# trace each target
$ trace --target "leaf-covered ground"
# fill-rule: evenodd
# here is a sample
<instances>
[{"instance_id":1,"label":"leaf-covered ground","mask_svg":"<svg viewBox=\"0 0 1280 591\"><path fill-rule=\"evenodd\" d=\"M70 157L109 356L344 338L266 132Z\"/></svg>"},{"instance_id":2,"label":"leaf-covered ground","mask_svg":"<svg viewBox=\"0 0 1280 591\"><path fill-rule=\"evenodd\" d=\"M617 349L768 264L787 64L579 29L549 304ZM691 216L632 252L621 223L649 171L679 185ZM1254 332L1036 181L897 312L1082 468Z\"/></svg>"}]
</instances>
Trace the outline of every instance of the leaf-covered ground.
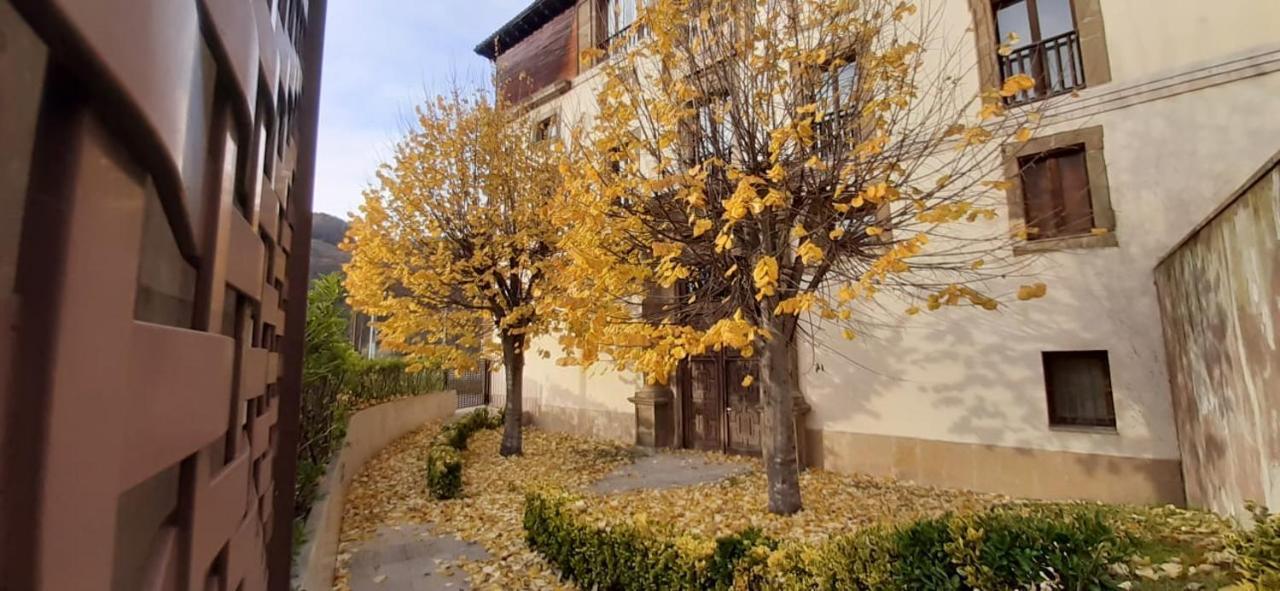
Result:
<instances>
[{"instance_id":1,"label":"leaf-covered ground","mask_svg":"<svg viewBox=\"0 0 1280 591\"><path fill-rule=\"evenodd\" d=\"M664 490L641 490L600 496L588 493L587 486L633 459L629 449L617 444L531 429L525 432L525 456L502 459L498 454L501 433L487 429L474 435L464 457L464 497L455 501L432 501L425 487L426 451L439 425L429 425L391 444L366 465L349 489L342 528L336 589L348 590L347 566L351 553L381 527L431 522L436 532L478 543L488 549L491 559L455 564L468 573L475 589L573 589L572 584L559 581L553 568L525 545L521 523L525 489L554 487L581 494L589 514L601 524L629 522L705 541L753 526L778 539L813 542L875 524L903 523L948 512L967 512L1000 504L1025 502L1001 496L920 486L886 479L810 470L800 478L806 510L795 516L783 518L765 513L765 478L756 460L700 453L705 461L740 463L751 470L721 482ZM1142 533L1153 541L1127 564L1118 566L1136 589L1216 589L1222 585L1231 561L1221 542L1229 527L1224 521L1202 513L1171 508L1114 507L1113 525L1123 530Z\"/></svg>"},{"instance_id":2,"label":"leaf-covered ground","mask_svg":"<svg viewBox=\"0 0 1280 591\"><path fill-rule=\"evenodd\" d=\"M505 458L499 457L500 432L486 429L472 436L464 456L464 498L436 502L428 497L425 479L426 453L439 425L429 425L397 441L376 455L353 481L345 503L335 589L349 590L347 566L351 554L362 542L372 538L379 527L416 523L432 523L437 533L449 533L484 546L492 558L481 562L466 562L456 566L469 572L474 589L574 589L572 585L560 582L551 567L524 544L522 522L524 491L529 487L561 486L576 491L630 460L630 452L619 445L535 430L525 430L523 457Z\"/></svg>"}]
</instances>

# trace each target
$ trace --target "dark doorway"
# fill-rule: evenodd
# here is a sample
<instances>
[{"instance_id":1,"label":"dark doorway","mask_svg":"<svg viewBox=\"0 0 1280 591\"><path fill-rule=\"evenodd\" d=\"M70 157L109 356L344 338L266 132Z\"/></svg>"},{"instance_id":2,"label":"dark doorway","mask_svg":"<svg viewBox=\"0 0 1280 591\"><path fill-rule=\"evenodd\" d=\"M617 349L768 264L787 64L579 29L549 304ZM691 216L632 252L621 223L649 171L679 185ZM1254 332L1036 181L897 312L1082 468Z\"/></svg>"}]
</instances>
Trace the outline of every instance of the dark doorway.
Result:
<instances>
[{"instance_id":1,"label":"dark doorway","mask_svg":"<svg viewBox=\"0 0 1280 591\"><path fill-rule=\"evenodd\" d=\"M718 352L689 358L680 368L678 385L682 420L682 447L686 448L757 456L761 454L761 386L756 379L758 364L755 359L748 359L732 353ZM743 382L748 375L753 377L752 383L744 387Z\"/></svg>"}]
</instances>

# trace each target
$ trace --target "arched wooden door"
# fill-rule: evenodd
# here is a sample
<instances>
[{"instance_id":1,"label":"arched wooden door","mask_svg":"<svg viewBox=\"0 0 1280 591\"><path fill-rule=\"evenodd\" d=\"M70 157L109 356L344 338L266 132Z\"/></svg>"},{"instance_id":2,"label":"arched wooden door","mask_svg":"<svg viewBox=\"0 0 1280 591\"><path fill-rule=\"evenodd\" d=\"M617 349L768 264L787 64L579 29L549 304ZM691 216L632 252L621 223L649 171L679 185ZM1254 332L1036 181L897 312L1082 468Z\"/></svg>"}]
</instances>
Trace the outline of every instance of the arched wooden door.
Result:
<instances>
[{"instance_id":1,"label":"arched wooden door","mask_svg":"<svg viewBox=\"0 0 1280 591\"><path fill-rule=\"evenodd\" d=\"M761 393L759 381L754 379L758 373L756 360L724 352L719 352L690 358L681 367L679 384L682 418L682 443L684 448L759 456L761 452ZM743 386L744 378L753 375L753 384Z\"/></svg>"}]
</instances>

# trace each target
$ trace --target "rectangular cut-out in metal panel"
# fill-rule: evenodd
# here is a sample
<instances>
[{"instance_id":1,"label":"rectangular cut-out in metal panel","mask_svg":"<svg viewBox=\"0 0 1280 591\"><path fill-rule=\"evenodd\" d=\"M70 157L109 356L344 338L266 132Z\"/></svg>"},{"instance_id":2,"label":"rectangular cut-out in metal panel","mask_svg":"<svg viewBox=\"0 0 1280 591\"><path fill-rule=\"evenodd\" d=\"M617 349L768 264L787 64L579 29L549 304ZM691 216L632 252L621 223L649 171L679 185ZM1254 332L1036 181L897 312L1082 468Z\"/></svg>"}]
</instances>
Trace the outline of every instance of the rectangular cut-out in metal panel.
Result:
<instances>
[{"instance_id":1,"label":"rectangular cut-out in metal panel","mask_svg":"<svg viewBox=\"0 0 1280 591\"><path fill-rule=\"evenodd\" d=\"M228 580L234 589L265 589L266 580L262 575L266 572L262 554L252 551L263 544L263 529L260 516L255 508L241 522L239 528L230 540L227 555L227 564ZM243 587L234 586L243 582Z\"/></svg>"},{"instance_id":2,"label":"rectangular cut-out in metal panel","mask_svg":"<svg viewBox=\"0 0 1280 591\"><path fill-rule=\"evenodd\" d=\"M1243 517L1243 504L1249 500L1280 507L1280 384L1280 169L1275 158L1215 216L1158 265L1156 272L1174 405L1189 503Z\"/></svg>"},{"instance_id":3,"label":"rectangular cut-out in metal panel","mask_svg":"<svg viewBox=\"0 0 1280 591\"><path fill-rule=\"evenodd\" d=\"M132 394L128 427L124 432L126 449L131 449L129 461L122 463L122 488L127 488L169 465L176 463L204 444L219 437L227 427L227 402L232 386L233 341L225 336L144 323L135 323L130 345L131 354L128 389Z\"/></svg>"},{"instance_id":4,"label":"rectangular cut-out in metal panel","mask_svg":"<svg viewBox=\"0 0 1280 591\"><path fill-rule=\"evenodd\" d=\"M229 223L229 239L230 243L226 271L226 281L243 294L255 299L260 297L263 277L263 243L250 224L239 213L231 213Z\"/></svg>"},{"instance_id":5,"label":"rectangular cut-out in metal panel","mask_svg":"<svg viewBox=\"0 0 1280 591\"><path fill-rule=\"evenodd\" d=\"M206 459L201 458L195 464L196 477L192 521L192 541L191 556L193 573L205 570L234 533L247 509L246 500L249 489L249 454L240 454L224 467L212 467Z\"/></svg>"},{"instance_id":6,"label":"rectangular cut-out in metal panel","mask_svg":"<svg viewBox=\"0 0 1280 591\"><path fill-rule=\"evenodd\" d=\"M247 118L245 122L252 122L256 105L259 41L257 33L253 3L244 1L200 0L202 5L209 15L211 24L216 32L215 37L225 52L235 80L235 90L237 95L236 108Z\"/></svg>"},{"instance_id":7,"label":"rectangular cut-out in metal panel","mask_svg":"<svg viewBox=\"0 0 1280 591\"><path fill-rule=\"evenodd\" d=\"M278 334L283 326L283 312L280 307L280 292L273 286L264 284L261 296L262 316L263 322L276 327Z\"/></svg>"},{"instance_id":8,"label":"rectangular cut-out in metal panel","mask_svg":"<svg viewBox=\"0 0 1280 591\"><path fill-rule=\"evenodd\" d=\"M246 347L241 358L240 381L240 392L242 399L248 399L255 398L265 393L265 386L268 382L267 366L268 362L268 350L259 348Z\"/></svg>"},{"instance_id":9,"label":"rectangular cut-out in metal panel","mask_svg":"<svg viewBox=\"0 0 1280 591\"><path fill-rule=\"evenodd\" d=\"M274 239L276 238L277 228L279 221L279 202L275 195L274 190L265 184L263 184L259 201L259 226L268 236Z\"/></svg>"},{"instance_id":10,"label":"rectangular cut-out in metal panel","mask_svg":"<svg viewBox=\"0 0 1280 591\"><path fill-rule=\"evenodd\" d=\"M269 438L270 428L276 424L276 406L272 404L272 408L267 413L257 417L251 418L251 450L252 456L256 458L261 456L268 451L270 442Z\"/></svg>"},{"instance_id":11,"label":"rectangular cut-out in metal panel","mask_svg":"<svg viewBox=\"0 0 1280 591\"><path fill-rule=\"evenodd\" d=\"M181 532L177 527L170 526L162 529L157 535L152 548L152 555L149 560L144 575L141 591L167 591L181 588L180 571L181 567L180 563L181 557L179 543Z\"/></svg>"},{"instance_id":12,"label":"rectangular cut-out in metal panel","mask_svg":"<svg viewBox=\"0 0 1280 591\"><path fill-rule=\"evenodd\" d=\"M275 34L272 11L268 2L253 2L255 14L255 22L259 43L259 64L261 76L261 81L270 96L274 97L276 94L275 90L279 80L279 59L277 51L278 46L273 38ZM275 107L278 118L278 104Z\"/></svg>"}]
</instances>

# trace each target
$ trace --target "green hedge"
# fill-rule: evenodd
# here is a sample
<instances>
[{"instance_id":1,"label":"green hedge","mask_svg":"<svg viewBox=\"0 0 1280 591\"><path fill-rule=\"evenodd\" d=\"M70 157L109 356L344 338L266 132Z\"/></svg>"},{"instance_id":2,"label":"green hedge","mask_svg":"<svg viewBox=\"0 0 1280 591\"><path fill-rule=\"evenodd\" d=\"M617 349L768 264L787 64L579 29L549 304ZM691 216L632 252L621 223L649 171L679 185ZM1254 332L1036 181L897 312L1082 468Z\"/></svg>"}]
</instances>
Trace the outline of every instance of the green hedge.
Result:
<instances>
[{"instance_id":1,"label":"green hedge","mask_svg":"<svg viewBox=\"0 0 1280 591\"><path fill-rule=\"evenodd\" d=\"M462 493L462 457L460 452L466 449L467 443L472 434L482 429L491 429L500 427L503 423L503 413L491 413L486 409L482 408L456 421L443 426L432 442L427 458L427 488L433 498L440 500L457 498Z\"/></svg>"},{"instance_id":2,"label":"green hedge","mask_svg":"<svg viewBox=\"0 0 1280 591\"><path fill-rule=\"evenodd\" d=\"M606 590L734 590L751 589L789 591L885 590L988 591L1023 589L1051 582L1056 589L1087 590L1119 589L1107 570L1110 564L1122 561L1132 546L1109 526L1098 511L1086 506L1047 506L1003 508L972 515L949 515L893 528L871 528L818 545L783 544L752 529L716 540L711 544L685 538L671 539L634 526L597 527L580 518L572 498L557 494L530 493L526 499L524 523L528 543L583 588Z\"/></svg>"},{"instance_id":3,"label":"green hedge","mask_svg":"<svg viewBox=\"0 0 1280 591\"><path fill-rule=\"evenodd\" d=\"M1236 568L1242 580L1242 589L1260 590L1280 589L1280 514L1270 513L1266 507L1251 502L1246 504L1247 509L1252 513L1254 524L1251 529L1242 529L1233 534L1229 540L1229 547L1237 555Z\"/></svg>"}]
</instances>

